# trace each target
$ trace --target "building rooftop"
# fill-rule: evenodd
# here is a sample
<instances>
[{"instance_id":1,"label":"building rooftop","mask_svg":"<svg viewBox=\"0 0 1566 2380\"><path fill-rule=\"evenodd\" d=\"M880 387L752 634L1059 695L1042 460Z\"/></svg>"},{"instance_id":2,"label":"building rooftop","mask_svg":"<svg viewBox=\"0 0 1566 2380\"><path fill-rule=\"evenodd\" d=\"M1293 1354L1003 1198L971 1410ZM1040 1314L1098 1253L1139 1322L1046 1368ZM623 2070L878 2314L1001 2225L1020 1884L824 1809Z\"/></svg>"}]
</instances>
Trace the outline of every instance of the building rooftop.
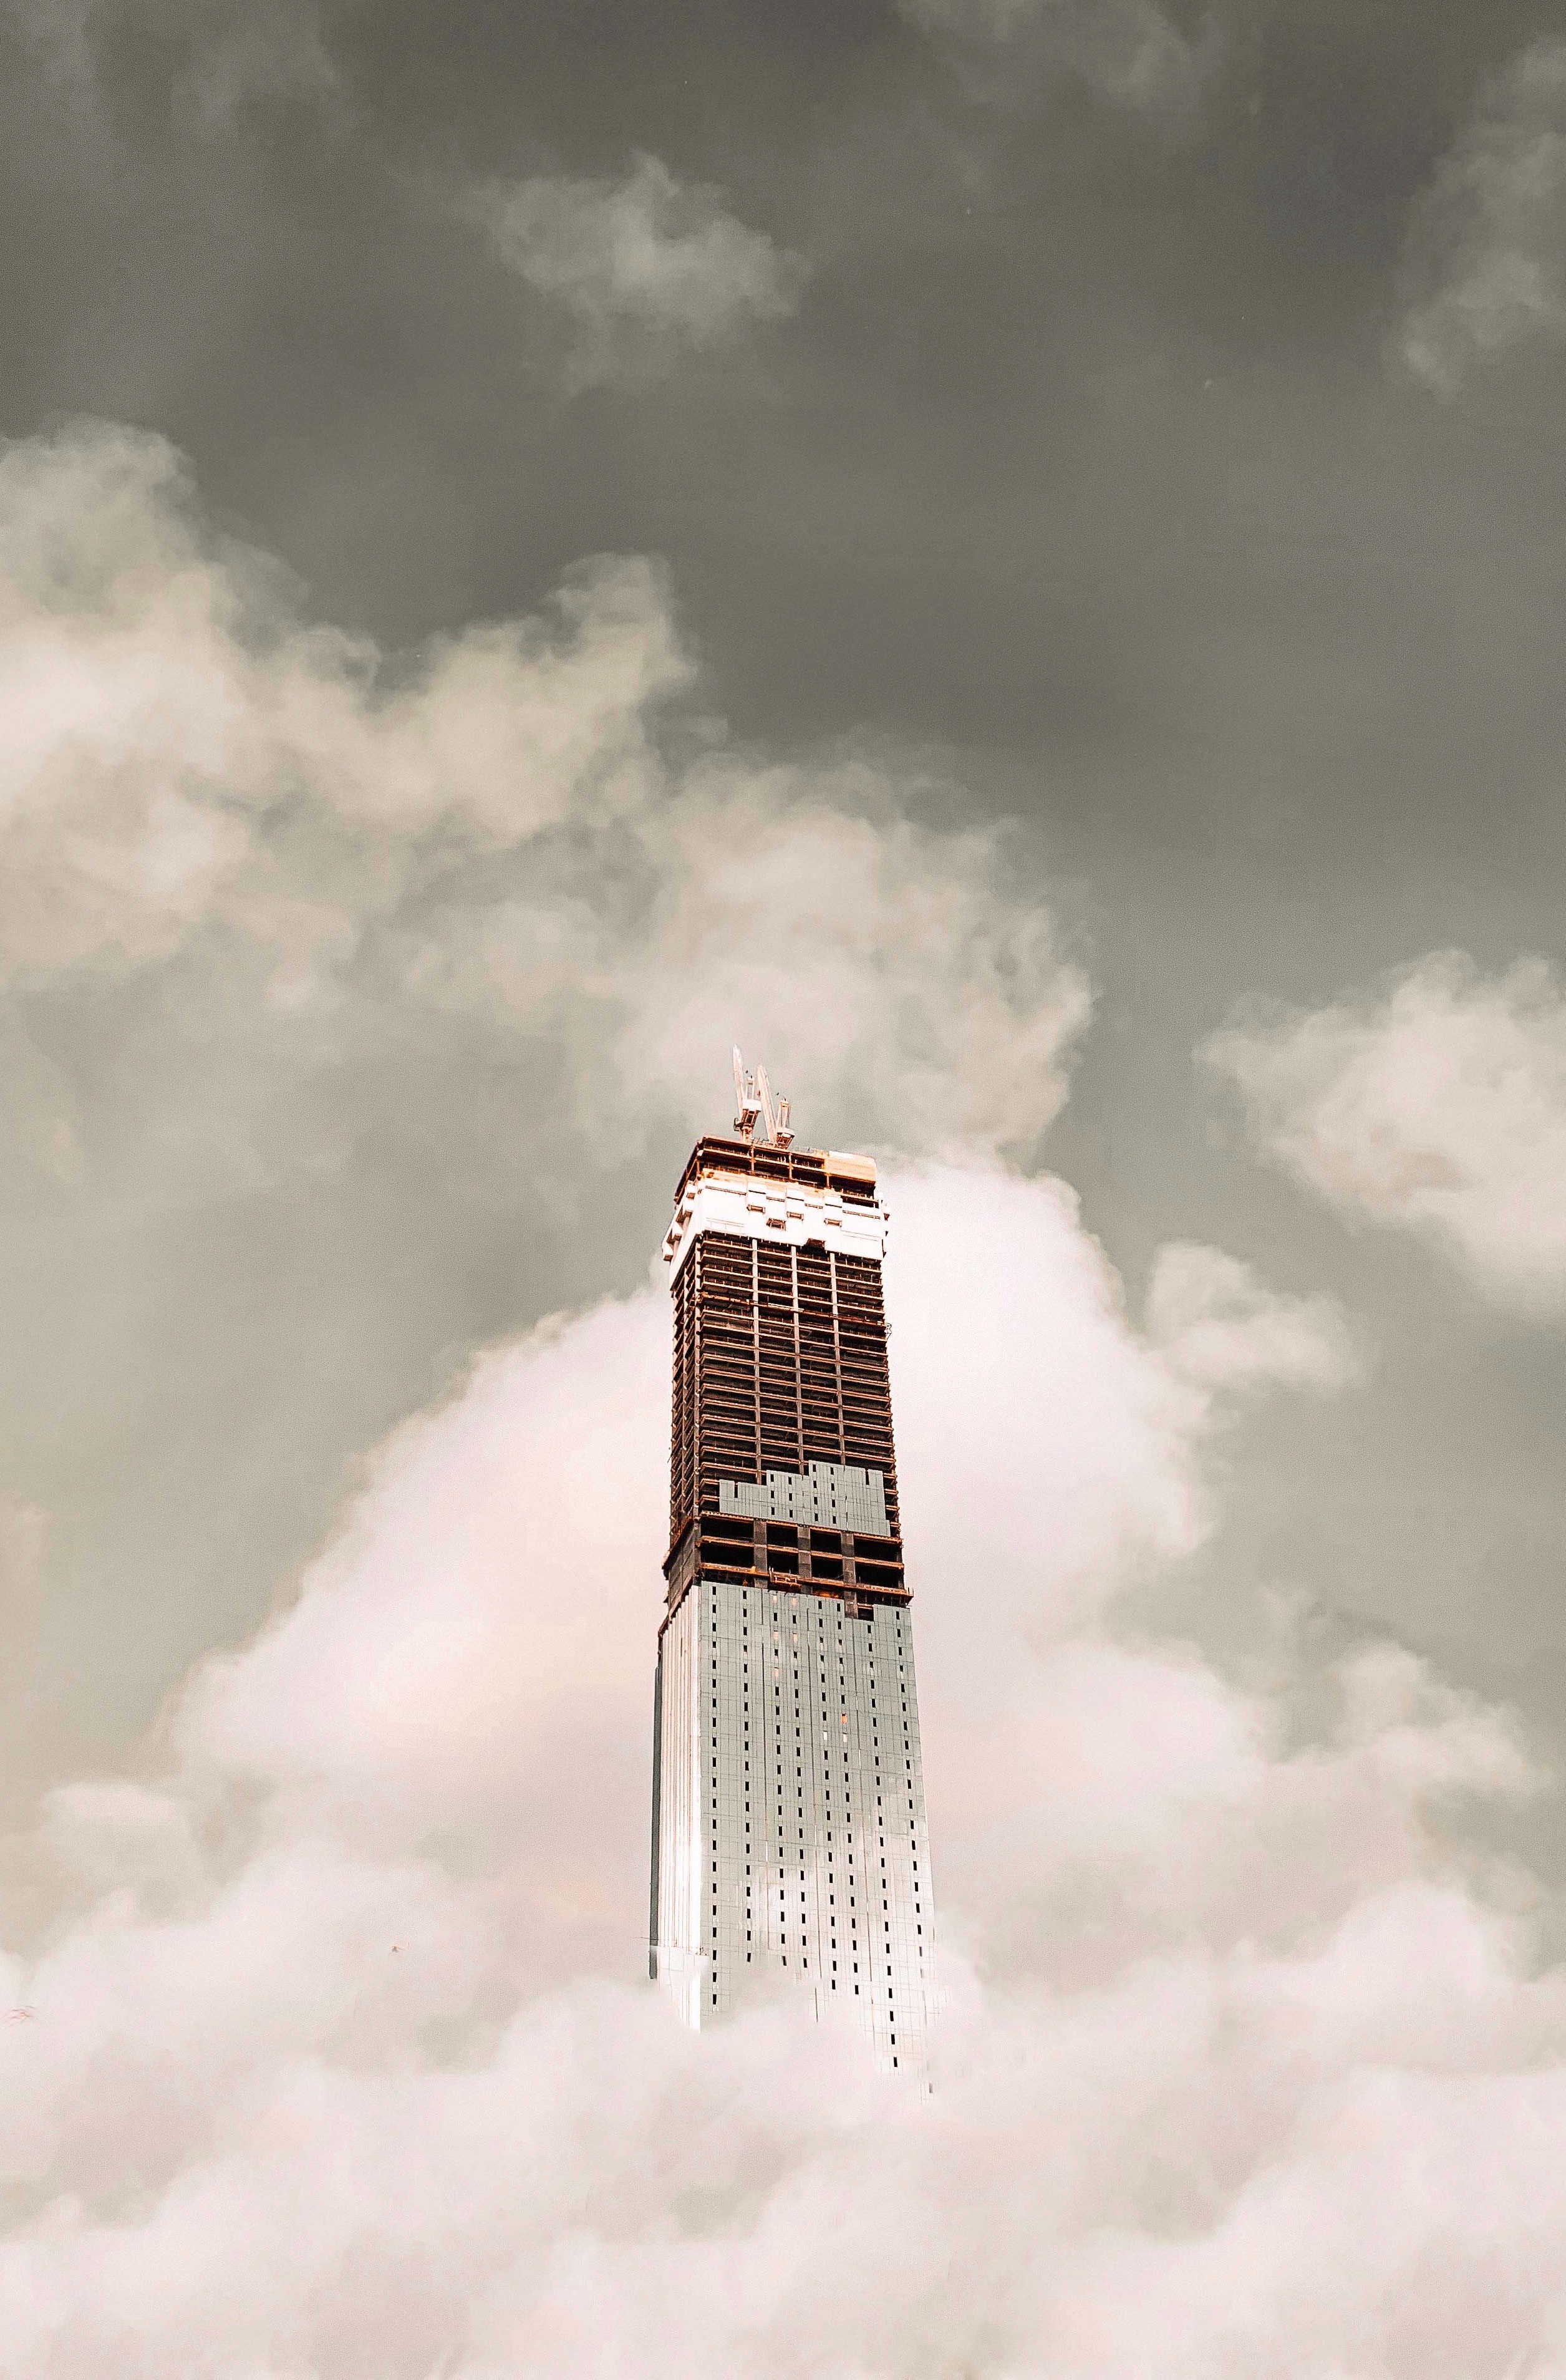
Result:
<instances>
[{"instance_id":1,"label":"building rooftop","mask_svg":"<svg viewBox=\"0 0 1566 2380\"><path fill-rule=\"evenodd\" d=\"M833 1189L860 1199L875 1194L877 1171L874 1160L848 1153L786 1147L734 1136L707 1135L698 1139L675 1188L675 1204L690 1184L702 1175L719 1172L752 1176L779 1183L794 1183L822 1189Z\"/></svg>"}]
</instances>

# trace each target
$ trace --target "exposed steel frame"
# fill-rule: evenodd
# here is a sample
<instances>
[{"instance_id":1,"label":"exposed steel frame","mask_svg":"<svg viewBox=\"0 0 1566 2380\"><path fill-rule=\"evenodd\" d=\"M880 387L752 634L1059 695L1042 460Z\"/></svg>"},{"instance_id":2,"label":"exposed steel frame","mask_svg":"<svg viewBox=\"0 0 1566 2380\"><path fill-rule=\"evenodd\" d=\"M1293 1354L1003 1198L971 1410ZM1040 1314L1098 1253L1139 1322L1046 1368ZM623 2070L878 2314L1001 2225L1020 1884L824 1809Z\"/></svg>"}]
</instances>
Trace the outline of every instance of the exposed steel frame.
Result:
<instances>
[{"instance_id":1,"label":"exposed steel frame","mask_svg":"<svg viewBox=\"0 0 1566 2380\"><path fill-rule=\"evenodd\" d=\"M665 1566L671 1612L698 1576L766 1579L851 1599L905 1599L880 1264L813 1243L799 1247L708 1230L699 1235L675 1277L670 1548ZM720 1513L720 1479L760 1481L769 1470L805 1472L813 1462L862 1466L882 1475L890 1535L885 1538ZM708 1139L698 1143L680 1185L682 1192L698 1172L747 1170L730 1160L751 1158L757 1173L777 1167L781 1177L836 1187L819 1154ZM875 1192L845 1174L842 1193L871 1205Z\"/></svg>"},{"instance_id":2,"label":"exposed steel frame","mask_svg":"<svg viewBox=\"0 0 1566 2380\"><path fill-rule=\"evenodd\" d=\"M836 1191L851 1203L867 1207L874 1205L873 1169L859 1170L824 1151L795 1148L719 1135L703 1135L697 1143L676 1186L675 1204L699 1175L715 1172L747 1174L759 1179Z\"/></svg>"}]
</instances>

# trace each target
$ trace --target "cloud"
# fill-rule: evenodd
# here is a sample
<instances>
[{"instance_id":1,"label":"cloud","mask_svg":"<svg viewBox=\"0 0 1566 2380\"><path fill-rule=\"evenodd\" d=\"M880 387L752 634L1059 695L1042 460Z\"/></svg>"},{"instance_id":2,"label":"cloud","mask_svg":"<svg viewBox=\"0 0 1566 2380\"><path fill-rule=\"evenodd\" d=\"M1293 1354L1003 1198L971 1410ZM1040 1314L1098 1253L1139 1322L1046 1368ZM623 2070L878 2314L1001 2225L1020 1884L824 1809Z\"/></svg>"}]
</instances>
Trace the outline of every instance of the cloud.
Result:
<instances>
[{"instance_id":1,"label":"cloud","mask_svg":"<svg viewBox=\"0 0 1566 2380\"><path fill-rule=\"evenodd\" d=\"M1488 978L1463 953L1432 953L1370 991L1317 1011L1266 1011L1213 1035L1199 1054L1208 1066L1240 1089L1257 1147L1347 1218L1409 1230L1443 1249L1496 1301L1525 1310L1558 1310L1566 1297L1566 1221L1559 1189L1566 1172L1566 1000L1546 964L1531 957Z\"/></svg>"},{"instance_id":2,"label":"cloud","mask_svg":"<svg viewBox=\"0 0 1566 2380\"><path fill-rule=\"evenodd\" d=\"M11 1254L12 1328L0 1350L0 1394L32 1417L0 1488L47 1516L42 1603L62 1633L84 1607L106 1616L56 1660L47 1706L15 1666L0 1681L0 1802L141 1725L198 1645L246 1628L324 1524L349 1467L480 1339L646 1268L646 1195L728 1111L731 1042L764 1057L810 1139L933 1155L1030 1150L1062 1101L1090 995L1054 928L1041 852L1018 830L945 833L919 819L962 808L956 789L862 745L792 759L745 750L713 717L663 569L642 556L588 560L529 617L482 622L401 654L322 624L278 562L215 528L179 456L144 434L91 423L0 451L0 1186Z\"/></svg>"},{"instance_id":3,"label":"cloud","mask_svg":"<svg viewBox=\"0 0 1566 2380\"><path fill-rule=\"evenodd\" d=\"M660 569L642 559L598 559L570 576L542 618L474 626L404 663L308 619L277 565L211 530L179 458L159 440L91 425L9 449L0 466L0 694L10 726L0 765L0 979L24 1005L73 982L164 973L207 1010L242 999L310 1061L381 1025L456 1034L474 1025L561 1058L564 1112L587 1140L707 1114L734 1033L759 1046L822 1132L860 1125L907 1149L1028 1146L1061 1105L1070 1049L1088 1013L1086 978L1060 953L1047 910L1015 880L1006 832L943 835L915 824L895 770L846 759L780 766L733 751L713 726L663 739L662 722L697 679Z\"/></svg>"},{"instance_id":4,"label":"cloud","mask_svg":"<svg viewBox=\"0 0 1566 2380\"><path fill-rule=\"evenodd\" d=\"M1175 1371L1206 1387L1229 1390L1274 1384L1329 1392L1345 1386L1359 1371L1354 1335L1336 1301L1322 1295L1293 1297L1273 1293L1259 1281L1253 1268L1213 1247L1189 1243L1171 1243L1157 1253L1147 1293L1147 1323L1149 1335Z\"/></svg>"},{"instance_id":5,"label":"cloud","mask_svg":"<svg viewBox=\"0 0 1566 2380\"><path fill-rule=\"evenodd\" d=\"M542 176L475 185L463 194L459 210L486 232L498 258L537 293L565 310L577 334L569 370L577 385L671 369L683 350L712 349L759 323L783 320L797 309L807 275L805 263L729 213L721 192L706 185L683 186L656 157L641 154L623 180Z\"/></svg>"},{"instance_id":6,"label":"cloud","mask_svg":"<svg viewBox=\"0 0 1566 2380\"><path fill-rule=\"evenodd\" d=\"M14 725L0 769L0 832L8 848L0 943L8 978L35 983L87 964L121 970L168 956L214 922L286 948L293 936L330 953L399 898L418 872L419 842L443 837L478 850L514 848L623 791L648 764L641 708L686 675L653 572L639 563L589 568L561 594L553 622L479 629L438 646L415 684L382 689L372 649L297 620L280 574L261 557L210 537L179 459L158 439L94 427L12 447L0 465L0 690ZM308 868L289 869L276 830L302 814L345 850L343 896L333 909L307 905Z\"/></svg>"},{"instance_id":7,"label":"cloud","mask_svg":"<svg viewBox=\"0 0 1566 2380\"><path fill-rule=\"evenodd\" d=\"M259 103L335 103L341 81L313 0L5 0L5 15L53 80L80 94L99 95L101 55L108 42L127 30L168 48L177 64L169 88L173 111L202 138L231 132L244 112Z\"/></svg>"},{"instance_id":8,"label":"cloud","mask_svg":"<svg viewBox=\"0 0 1566 2380\"><path fill-rule=\"evenodd\" d=\"M969 81L985 95L1002 103L1017 95L1019 68L1026 80L1063 73L1079 78L1117 106L1184 126L1195 118L1222 46L1218 17L1210 14L1198 35L1188 34L1153 0L899 0L903 15L948 47Z\"/></svg>"},{"instance_id":9,"label":"cloud","mask_svg":"<svg viewBox=\"0 0 1566 2380\"><path fill-rule=\"evenodd\" d=\"M1474 117L1440 165L1415 217L1408 272L1415 292L1397 334L1402 366L1444 398L1454 395L1473 369L1510 349L1535 339L1559 343L1566 330L1566 286L1561 260L1566 233L1566 42L1550 35L1535 42L1486 85Z\"/></svg>"},{"instance_id":10,"label":"cloud","mask_svg":"<svg viewBox=\"0 0 1566 2380\"><path fill-rule=\"evenodd\" d=\"M782 2003L693 2042L644 1983L649 1684L666 1463L668 1318L661 1284L495 1346L387 1440L295 1597L190 1675L139 1761L59 1788L0 1856L1 2016L0 2268L0 2375L448 2380L704 2370L928 2380L960 2370L1311 2374L1548 2367L1561 2327L1560 2054L1566 1998L1525 1918L1526 1887L1455 1838L1473 1806L1539 1790L1511 1723L1391 1646L1362 1645L1325 1674L1281 1628L1260 1683L1153 1631L1161 1579L1198 1559L1221 1516L1208 1449L1246 1395L1347 1377L1341 1318L1209 1249L1164 1253L1141 1332L1066 1188L1005 1171L1059 1106L1088 991L1055 938L1024 842L921 826L923 784L886 759L749 754L699 712L700 677L657 566L624 557L584 565L537 618L485 624L403 657L321 625L276 563L219 534L166 445L91 425L0 460L0 935L11 1025L0 1053L25 1096L0 1115L41 1213L28 1253L67 1240L71 1279L27 1344L29 1411L48 1414L52 1352L95 1482L111 1444L87 1396L146 1418L138 1479L168 1429L140 1335L114 1371L117 1313L155 1293L185 1434L224 1483L181 1475L176 1515L242 1559L222 1460L272 1467L273 1415L225 1401L250 1357L246 1299L273 1311L310 1181L334 1184L333 1231L304 1276L330 1327L284 1339L289 1407L305 1410L365 1232L342 1190L357 1141L413 1116L439 1180L462 1170L461 1235L492 1200L511 1266L575 1186L562 1243L608 1269L610 1184L628 1144L709 1123L729 1039L758 1034L812 1134L875 1133L923 1159L893 1178L892 1342L947 1992L936 2099L906 2100ZM2 1591L30 1630L62 1528L27 1482L6 1497ZM427 1287L395 1207L373 1318L387 1342ZM146 1631L130 1525L115 1511L113 1585ZM232 1208L244 1261L204 1272L208 1237ZM319 1406L334 1477L343 1450L336 1373ZM188 1354L219 1281L215 1356ZM361 1322L352 1375L379 1369L382 1340Z\"/></svg>"},{"instance_id":11,"label":"cloud","mask_svg":"<svg viewBox=\"0 0 1566 2380\"><path fill-rule=\"evenodd\" d=\"M857 1132L884 1146L928 1152L1030 1148L1065 1100L1069 1059L1091 1007L1086 977L1063 961L1049 911L1002 891L1008 838L1003 831L934 836L899 814L883 777L865 766L759 769L707 762L690 771L680 798L647 825L645 851L657 874L631 940L607 948L602 923L579 917L540 977L539 917L532 904L495 913L481 939L462 930L455 953L426 947L430 996L459 1002L536 998L541 981L574 1004L582 978L616 1001L621 1022L604 1053L613 1070L602 1095L618 1097L625 1111L676 1111L695 1123L687 1087L705 1073L735 1016L810 1117L857 1115Z\"/></svg>"},{"instance_id":12,"label":"cloud","mask_svg":"<svg viewBox=\"0 0 1566 2380\"><path fill-rule=\"evenodd\" d=\"M928 2380L956 2370L1220 2375L1550 2369L1562 2319L1565 2000L1504 1880L1440 1853L1437 1814L1534 1787L1508 1723L1390 1648L1363 1647L1329 1678L1330 1722L1305 1739L1288 1705L1302 1658L1285 1645L1268 1689L1236 1686L1189 1645L1161 1645L1120 1617L1126 1589L1197 1546L1215 1517L1201 1458L1214 1399L1256 1385L1254 1349L1208 1350L1200 1381L1129 1327L1117 1284L1059 1185L946 1171L897 1181L892 1321L948 2006L934 2100L907 2098L781 2002L697 2041L677 2030L640 1967L649 1678L666 1424L667 1310L662 1289L599 1308L487 1355L444 1405L399 1431L291 1610L192 1678L144 1772L56 1792L18 1869L51 1878L53 1911L26 1951L9 1922L5 1998L33 2014L2 2027L0 2371L47 2380L189 2372L497 2380L502 2374L826 2373Z\"/></svg>"}]
</instances>

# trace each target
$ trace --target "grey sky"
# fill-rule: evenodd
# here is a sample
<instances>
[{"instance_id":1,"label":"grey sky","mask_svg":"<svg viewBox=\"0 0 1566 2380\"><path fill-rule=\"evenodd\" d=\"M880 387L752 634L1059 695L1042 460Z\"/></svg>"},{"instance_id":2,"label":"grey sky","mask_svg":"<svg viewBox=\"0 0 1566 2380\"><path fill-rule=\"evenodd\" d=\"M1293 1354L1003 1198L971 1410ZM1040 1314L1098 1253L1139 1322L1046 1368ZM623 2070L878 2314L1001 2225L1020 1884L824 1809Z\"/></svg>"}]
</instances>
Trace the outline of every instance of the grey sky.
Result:
<instances>
[{"instance_id":1,"label":"grey sky","mask_svg":"<svg viewBox=\"0 0 1566 2380\"><path fill-rule=\"evenodd\" d=\"M1147 1556L1104 1555L1131 1611L1233 1678L1265 1671L1286 1609L1303 1675L1372 1638L1429 1656L1447 1683L1515 1705L1535 1754L1566 1761L1566 1347L1560 1325L1561 602L1566 568L1566 11L1530 0L884 0L494 6L474 0L5 0L0 9L0 556L4 559L0 895L0 1793L22 1906L40 1790L133 1767L195 1664L288 1607L388 1436L536 1322L642 1286L691 1130L723 1118L729 1040L755 1038L806 1135L1070 1183L1146 1336L1171 1479L1199 1460L1222 1525L1150 1519ZM1467 1837L1520 1850L1553 1890L1566 1867L1560 1801L1508 1789ZM1023 1963L968 1812L963 1953ZM1122 1327L1106 1289L1088 1365Z\"/></svg>"},{"instance_id":2,"label":"grey sky","mask_svg":"<svg viewBox=\"0 0 1566 2380\"><path fill-rule=\"evenodd\" d=\"M1402 361L1399 324L1452 318L1507 189L1461 201L1510 106L1524 150L1547 136L1553 19L1523 6L1333 8L1319 1L1176 23L1129 8L942 11L838 8L556 11L14 7L8 25L3 421L15 437L76 413L147 425L188 455L204 505L300 574L304 612L399 645L534 605L583 553L659 554L703 686L743 744L902 753L930 816L1020 817L1031 838L1019 861L1073 917L1102 1004L1050 1151L1134 1283L1159 1239L1208 1236L1372 1313L1384 1354L1341 1450L1287 1484L1317 1592L1376 1599L1342 1538L1391 1537L1394 1571L1429 1564L1446 1635L1554 1642L1560 1521L1551 1461L1519 1491L1511 1414L1556 1375L1550 1342L1506 1346L1420 1259L1350 1242L1220 1142L1188 1053L1245 994L1313 1003L1438 947L1497 966L1558 939L1558 384L1549 338L1480 334L1436 393ZM357 1451L467 1343L640 1269L674 1137L595 1170L592 1221L519 1235L503 1129L407 1044L354 1081L336 1168L169 1217L45 1217L24 1183L12 1259L77 1316L9 1390L34 1415L13 1492L92 1442L56 1537L49 1734L76 1753L112 1707L106 1658L138 1719L201 1636L242 1625L321 1528ZM656 171L731 231L750 330L713 345L673 326L651 368L582 387L579 315L512 276L464 213L464 190L618 188ZM106 1134L132 1159L125 1034L189 1128L219 1091L140 991L98 1041L90 989L40 1025L26 1074L99 1046ZM120 1269L127 1228L136 1252L106 1314L99 1262ZM1150 40L1182 87L1129 69ZM1418 1631L1418 1596L1398 1588L1384 1616ZM1470 1622L1463 1581L1478 1560L1490 1583ZM1526 237L1550 239L1549 173ZM603 335L604 266L582 282Z\"/></svg>"}]
</instances>

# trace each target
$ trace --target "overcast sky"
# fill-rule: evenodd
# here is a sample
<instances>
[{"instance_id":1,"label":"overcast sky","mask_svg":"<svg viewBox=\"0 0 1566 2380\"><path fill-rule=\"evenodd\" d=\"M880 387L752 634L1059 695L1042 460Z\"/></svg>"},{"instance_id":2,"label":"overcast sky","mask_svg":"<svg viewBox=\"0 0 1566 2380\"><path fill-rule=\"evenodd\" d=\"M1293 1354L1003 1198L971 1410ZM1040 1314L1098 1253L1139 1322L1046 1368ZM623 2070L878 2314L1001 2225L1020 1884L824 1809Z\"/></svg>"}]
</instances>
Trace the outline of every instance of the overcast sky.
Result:
<instances>
[{"instance_id":1,"label":"overcast sky","mask_svg":"<svg viewBox=\"0 0 1566 2380\"><path fill-rule=\"evenodd\" d=\"M1493 1957L1498 2010L1480 2061L1528 2070L1424 2155L1517 2169L1557 2079L1566 1827L1566 991L1560 972L1562 577L1566 577L1566 11L1533 0L4 0L0 6L0 1806L20 2008L47 1997L28 1961L63 1961L45 2080L43 2012L0 2037L35 2110L0 2288L29 2380L97 2373L126 2324L152 2373L826 2372L788 2311L761 2314L733 2278L647 2296L646 2107L610 2139L607 2100L642 2066L744 2141L747 2237L803 2274L861 2186L899 2192L919 2256L966 2238L984 2279L893 2350L862 2299L832 2315L842 2374L1113 2373L1155 2356L1105 2312L1147 2299L1193 2371L1566 2370L1566 2178L1545 2159L1536 2270L1487 2265L1484 2224L1435 2360L1413 2277L1451 2248L1429 2207L1402 2209L1402 2262L1335 2313L1243 2229L1299 2107L1205 2140L1172 2113L1255 2082L1166 2054L1170 2001L1124 1999L1148 1957L1380 1943L1381 2046L1416 2031L1428 1967ZM670 1190L694 1132L727 1116L735 1038L790 1094L805 1138L878 1151L910 1220L893 1241L900 1415L942 1926L953 1949L952 2119L978 2143L1009 2120L1006 2076L1091 2067L1092 1993L1121 2008L1136 2085L1105 2082L1124 2131L1096 2181L1039 2179L1074 2124L1040 2085L1002 2154L1028 2212L1010 2232L943 2197L944 2151L919 2137L893 2170L795 2042L792 2114L751 2097L747 2051L664 2048L634 1993L665 1426L662 1286L647 1289ZM461 2238L418 2312L384 2314L397 2196L385 2175L342 2222L341 2260L240 2312L210 2240L256 2219L254 2143L195 2128L142 2153L149 2107L519 2056L517 2026L585 2080L548 2118L581 2161L564 2195L519 2214L492 2140ZM334 2030L361 1986L342 1910L414 1888L431 1966L368 2044ZM131 2284L115 2227L176 2222L225 2159L241 2192L192 2254L215 2277L201 2306ZM179 1922L212 2001L152 2038L128 2016ZM1067 2307L1026 2242L1139 2240L1161 2277L1110 2265ZM1266 2308L1243 2352L1172 2238L1217 2240ZM1311 2168L1317 2242L1355 2231L1353 2206L1385 2204L1385 2173L1336 2132L1341 2190ZM374 2164L393 2104L314 2118L350 2165ZM1438 1890L1465 1949L1398 1929L1378 1897ZM61 2113L105 2072L141 2075L101 2136ZM185 2075L212 2004L257 2055ZM718 2219L695 2172L671 2180L693 2254ZM965 1624L1014 1647L1003 1724ZM274 1965L320 1967L323 1997L277 2017ZM59 2189L94 2236L67 2252L46 2211ZM1323 2053L1332 2089L1383 2051Z\"/></svg>"}]
</instances>

